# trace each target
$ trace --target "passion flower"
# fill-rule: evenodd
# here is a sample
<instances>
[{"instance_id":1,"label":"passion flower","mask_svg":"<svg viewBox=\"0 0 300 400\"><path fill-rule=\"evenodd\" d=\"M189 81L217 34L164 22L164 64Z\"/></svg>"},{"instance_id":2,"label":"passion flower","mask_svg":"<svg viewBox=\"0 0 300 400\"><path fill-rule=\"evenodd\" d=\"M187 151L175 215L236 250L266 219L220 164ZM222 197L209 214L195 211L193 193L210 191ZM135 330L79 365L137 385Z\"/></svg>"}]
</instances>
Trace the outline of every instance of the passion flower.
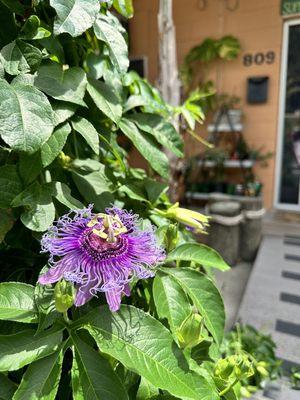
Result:
<instances>
[{"instance_id":1,"label":"passion flower","mask_svg":"<svg viewBox=\"0 0 300 400\"><path fill-rule=\"evenodd\" d=\"M74 283L77 290L75 301L76 307L84 304L100 292L104 292L111 311L117 311L120 306L122 295L130 296L130 289L129 284L132 279L145 279L155 275L154 267L165 258L164 250L157 244L153 228L144 231L139 228L139 217L130 212L114 207L106 209L104 213L96 214L92 212L92 205L85 209L73 211L61 217L44 235L41 242L43 252L49 253L49 270L39 278L39 283L44 285L54 283L63 279Z\"/></svg>"}]
</instances>

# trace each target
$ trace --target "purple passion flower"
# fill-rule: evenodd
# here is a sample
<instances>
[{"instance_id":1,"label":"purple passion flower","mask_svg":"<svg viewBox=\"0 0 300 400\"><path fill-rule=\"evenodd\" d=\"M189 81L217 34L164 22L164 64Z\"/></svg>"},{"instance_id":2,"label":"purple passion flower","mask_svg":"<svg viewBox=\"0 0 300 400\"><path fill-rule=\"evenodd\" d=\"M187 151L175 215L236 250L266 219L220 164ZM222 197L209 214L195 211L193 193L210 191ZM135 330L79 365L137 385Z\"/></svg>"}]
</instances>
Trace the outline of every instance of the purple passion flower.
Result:
<instances>
[{"instance_id":1,"label":"purple passion flower","mask_svg":"<svg viewBox=\"0 0 300 400\"><path fill-rule=\"evenodd\" d=\"M139 217L127 211L114 207L105 210L105 213L96 214L92 212L92 204L88 208L71 212L61 217L44 235L41 242L42 246L42 252L50 253L49 261L50 269L39 278L39 283L44 285L54 283L63 279L74 283L77 290L75 301L76 307L84 304L100 292L104 292L111 311L117 311L120 306L122 293L129 297L130 293L129 283L133 278L144 279L154 276L154 266L165 258L164 250L158 246L153 229L143 231L138 227Z\"/></svg>"}]
</instances>

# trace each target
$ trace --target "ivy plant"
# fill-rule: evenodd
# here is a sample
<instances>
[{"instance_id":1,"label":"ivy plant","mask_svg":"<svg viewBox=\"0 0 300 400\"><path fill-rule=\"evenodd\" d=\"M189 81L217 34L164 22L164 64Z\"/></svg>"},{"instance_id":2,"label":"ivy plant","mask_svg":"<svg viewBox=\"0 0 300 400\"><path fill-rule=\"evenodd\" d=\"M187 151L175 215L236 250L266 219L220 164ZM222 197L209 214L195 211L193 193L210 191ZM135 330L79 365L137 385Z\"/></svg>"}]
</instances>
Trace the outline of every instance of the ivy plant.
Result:
<instances>
[{"instance_id":1,"label":"ivy plant","mask_svg":"<svg viewBox=\"0 0 300 400\"><path fill-rule=\"evenodd\" d=\"M158 91L136 73L129 70L128 35L120 21L133 15L132 0L23 0L0 0L0 251L1 255L0 318L0 400L65 399L85 400L170 399L218 400L236 398L235 384L252 370L248 359L234 359L239 370L234 382L226 375L219 348L222 341L225 317L223 302L211 276L212 267L225 271L229 267L214 250L194 240L192 231L204 231L208 221L205 216L170 203L167 194L168 160L163 149L171 150L180 158L183 154L183 141L169 120L178 112L163 101ZM130 154L136 149L149 165L146 170L130 167Z\"/></svg>"}]
</instances>

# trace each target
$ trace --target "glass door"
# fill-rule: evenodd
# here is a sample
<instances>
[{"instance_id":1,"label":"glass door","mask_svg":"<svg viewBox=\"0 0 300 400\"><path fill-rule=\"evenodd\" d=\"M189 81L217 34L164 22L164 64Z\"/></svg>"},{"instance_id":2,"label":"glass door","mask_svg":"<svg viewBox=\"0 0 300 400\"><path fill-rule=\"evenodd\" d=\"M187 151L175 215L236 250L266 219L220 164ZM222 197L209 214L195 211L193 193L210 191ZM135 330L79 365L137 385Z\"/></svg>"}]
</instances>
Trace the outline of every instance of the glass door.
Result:
<instances>
[{"instance_id":1,"label":"glass door","mask_svg":"<svg viewBox=\"0 0 300 400\"><path fill-rule=\"evenodd\" d=\"M282 60L281 85L279 119L279 126L277 156L277 163L276 178L277 182L276 189L276 207L288 210L300 211L300 49L300 20L286 22L284 30Z\"/></svg>"}]
</instances>

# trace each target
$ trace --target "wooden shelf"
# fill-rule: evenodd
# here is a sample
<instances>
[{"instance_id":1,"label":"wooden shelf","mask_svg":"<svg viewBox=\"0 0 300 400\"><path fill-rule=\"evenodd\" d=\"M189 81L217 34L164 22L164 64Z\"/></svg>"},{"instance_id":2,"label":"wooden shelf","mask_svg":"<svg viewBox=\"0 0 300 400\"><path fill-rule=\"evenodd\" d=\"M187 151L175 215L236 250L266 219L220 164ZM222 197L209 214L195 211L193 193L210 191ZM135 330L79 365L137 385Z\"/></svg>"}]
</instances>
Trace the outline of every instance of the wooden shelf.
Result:
<instances>
[{"instance_id":1,"label":"wooden shelf","mask_svg":"<svg viewBox=\"0 0 300 400\"><path fill-rule=\"evenodd\" d=\"M222 163L225 168L251 168L254 166L255 162L254 160L225 160L224 163ZM203 166L208 168L212 168L216 166L218 164L214 161L208 160L199 160L198 163L199 166Z\"/></svg>"},{"instance_id":2,"label":"wooden shelf","mask_svg":"<svg viewBox=\"0 0 300 400\"><path fill-rule=\"evenodd\" d=\"M230 200L231 199L240 201L247 200L254 200L252 201L262 200L262 196L249 196L231 195L223 193L215 192L208 193L192 192L186 192L186 198L188 199L201 200L208 200L212 198L218 198L226 200Z\"/></svg>"},{"instance_id":3,"label":"wooden shelf","mask_svg":"<svg viewBox=\"0 0 300 400\"><path fill-rule=\"evenodd\" d=\"M234 124L231 129L230 124L222 123L224 124L219 124L217 128L215 124L209 124L207 130L208 128L208 132L213 133L211 132L228 133L232 132L232 133L244 131L243 130L244 127L243 124Z\"/></svg>"}]
</instances>

